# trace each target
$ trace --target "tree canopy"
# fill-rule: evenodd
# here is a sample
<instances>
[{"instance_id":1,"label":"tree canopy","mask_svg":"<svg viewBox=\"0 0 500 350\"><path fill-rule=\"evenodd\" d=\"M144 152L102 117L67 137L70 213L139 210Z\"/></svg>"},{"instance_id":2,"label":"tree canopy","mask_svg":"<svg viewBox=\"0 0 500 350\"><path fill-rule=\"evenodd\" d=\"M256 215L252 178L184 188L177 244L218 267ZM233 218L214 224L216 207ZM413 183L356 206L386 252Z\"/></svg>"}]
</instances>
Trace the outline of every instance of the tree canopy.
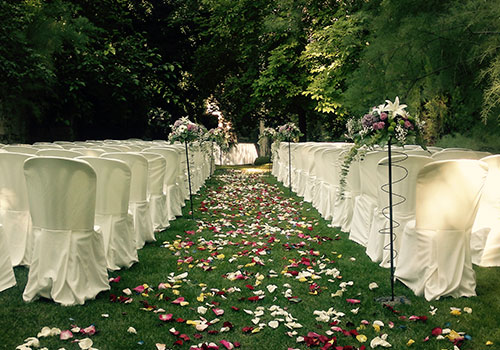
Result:
<instances>
[{"instance_id":1,"label":"tree canopy","mask_svg":"<svg viewBox=\"0 0 500 350\"><path fill-rule=\"evenodd\" d=\"M0 112L4 141L34 141L47 139L166 138L171 123L184 116L205 124L216 123L206 113L207 101L215 102L226 119L230 120L241 141L257 141L259 120L272 127L292 120L298 124L306 140L341 140L348 116L363 114L372 106L397 96L409 105L410 112L421 116L427 123L427 137L430 142L452 132L464 133L482 123L497 124L500 102L500 5L498 1L452 0L147 0L140 1L120 0L90 1L86 0L5 0L0 5Z\"/></svg>"}]
</instances>

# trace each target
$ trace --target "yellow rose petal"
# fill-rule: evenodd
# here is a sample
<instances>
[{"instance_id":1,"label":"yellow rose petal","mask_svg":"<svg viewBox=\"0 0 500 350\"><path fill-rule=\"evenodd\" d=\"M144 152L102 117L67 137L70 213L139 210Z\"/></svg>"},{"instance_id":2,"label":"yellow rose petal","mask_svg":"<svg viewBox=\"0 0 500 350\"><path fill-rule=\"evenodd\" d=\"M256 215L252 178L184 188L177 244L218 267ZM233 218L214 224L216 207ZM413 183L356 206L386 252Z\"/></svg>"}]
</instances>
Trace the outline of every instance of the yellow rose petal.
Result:
<instances>
[{"instance_id":1,"label":"yellow rose petal","mask_svg":"<svg viewBox=\"0 0 500 350\"><path fill-rule=\"evenodd\" d=\"M362 334L358 334L356 337L356 340L357 338L358 342L363 343L367 341L367 337L366 336Z\"/></svg>"},{"instance_id":2,"label":"yellow rose petal","mask_svg":"<svg viewBox=\"0 0 500 350\"><path fill-rule=\"evenodd\" d=\"M489 341L488 341L484 344L488 346L494 345L493 344L493 342Z\"/></svg>"},{"instance_id":3,"label":"yellow rose petal","mask_svg":"<svg viewBox=\"0 0 500 350\"><path fill-rule=\"evenodd\" d=\"M412 339L409 339L406 345L409 346L410 346L416 342Z\"/></svg>"}]
</instances>

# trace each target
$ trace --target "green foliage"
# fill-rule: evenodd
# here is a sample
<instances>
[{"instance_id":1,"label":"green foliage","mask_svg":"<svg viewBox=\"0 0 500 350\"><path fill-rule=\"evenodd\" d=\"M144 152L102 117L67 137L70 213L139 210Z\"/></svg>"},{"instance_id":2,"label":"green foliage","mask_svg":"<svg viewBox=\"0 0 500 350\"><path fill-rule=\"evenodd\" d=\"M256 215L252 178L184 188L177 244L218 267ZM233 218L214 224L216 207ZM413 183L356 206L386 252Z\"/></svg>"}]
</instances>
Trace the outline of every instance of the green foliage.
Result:
<instances>
[{"instance_id":1,"label":"green foliage","mask_svg":"<svg viewBox=\"0 0 500 350\"><path fill-rule=\"evenodd\" d=\"M268 156L261 156L263 157L259 157L254 161L254 165L257 166L263 165L271 162L271 158Z\"/></svg>"}]
</instances>

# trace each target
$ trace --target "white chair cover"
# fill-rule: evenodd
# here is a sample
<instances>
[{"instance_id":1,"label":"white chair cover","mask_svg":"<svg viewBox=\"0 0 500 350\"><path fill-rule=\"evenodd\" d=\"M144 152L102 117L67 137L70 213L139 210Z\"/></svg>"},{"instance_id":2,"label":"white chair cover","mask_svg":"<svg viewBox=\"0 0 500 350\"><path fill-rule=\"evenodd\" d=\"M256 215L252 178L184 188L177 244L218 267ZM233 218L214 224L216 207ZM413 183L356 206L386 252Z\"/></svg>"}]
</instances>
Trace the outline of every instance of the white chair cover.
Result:
<instances>
[{"instance_id":1,"label":"white chair cover","mask_svg":"<svg viewBox=\"0 0 500 350\"><path fill-rule=\"evenodd\" d=\"M84 156L94 157L98 157L103 154L106 153L104 150L87 148L86 148L72 148L71 151L75 151L80 153Z\"/></svg>"},{"instance_id":2,"label":"white chair cover","mask_svg":"<svg viewBox=\"0 0 500 350\"><path fill-rule=\"evenodd\" d=\"M350 165L348 174L346 178L346 183L343 196L340 196L340 189L335 200L333 212L334 212L332 219L331 226L336 227L340 227L343 232L350 232L355 199L359 196L361 187L360 183L359 160L355 159ZM349 151L350 150L344 150L339 156L342 164Z\"/></svg>"},{"instance_id":3,"label":"white chair cover","mask_svg":"<svg viewBox=\"0 0 500 350\"><path fill-rule=\"evenodd\" d=\"M29 266L31 262L33 243L32 224L29 209L28 196L23 167L25 160L32 157L33 155L17 153L2 153L0 156L0 221L3 225L5 239L8 245L8 250L13 266L22 265Z\"/></svg>"},{"instance_id":4,"label":"white chair cover","mask_svg":"<svg viewBox=\"0 0 500 350\"><path fill-rule=\"evenodd\" d=\"M107 267L110 270L118 270L123 267L128 268L138 261L136 238L134 230L132 215L128 213L128 209L130 193L131 171L127 164L121 160L93 157L81 157L80 159L89 163L95 171L97 175L97 189L95 219L95 224L99 226L103 232L104 244Z\"/></svg>"},{"instance_id":5,"label":"white chair cover","mask_svg":"<svg viewBox=\"0 0 500 350\"><path fill-rule=\"evenodd\" d=\"M393 215L394 225L393 230L394 236L393 246L395 251L394 256L394 266L397 266L397 260L400 243L404 228L408 222L415 219L416 193L416 182L419 171L427 164L432 162L432 158L425 156L413 155L411 154L406 156L397 154L392 157L393 164L392 168L393 190ZM374 210L366 252L373 262L380 262L381 267L390 267L390 223L387 217L389 217L389 200L388 193L382 190L383 185L388 192L388 157L384 157L379 161L377 169L377 185L378 191L377 202L377 206ZM385 211L386 217L382 211L386 207Z\"/></svg>"},{"instance_id":6,"label":"white chair cover","mask_svg":"<svg viewBox=\"0 0 500 350\"><path fill-rule=\"evenodd\" d=\"M107 153L122 152L122 150L121 149L109 146L100 145L96 145L94 146L90 146L91 149L96 149L104 151Z\"/></svg>"},{"instance_id":7,"label":"white chair cover","mask_svg":"<svg viewBox=\"0 0 500 350\"><path fill-rule=\"evenodd\" d=\"M271 172L274 177L278 177L279 171L279 166L280 162L279 155L279 143L275 141L271 144L271 150L272 170ZM216 154L216 160L217 158L217 152ZM218 149L218 148L219 147L215 148Z\"/></svg>"},{"instance_id":8,"label":"white chair cover","mask_svg":"<svg viewBox=\"0 0 500 350\"><path fill-rule=\"evenodd\" d=\"M15 285L16 285L16 281L10 257L8 243L4 234L3 229L1 224L0 227L0 292L5 290Z\"/></svg>"},{"instance_id":9,"label":"white chair cover","mask_svg":"<svg viewBox=\"0 0 500 350\"><path fill-rule=\"evenodd\" d=\"M310 153L310 161L307 166L306 170L308 174L303 195L306 202L313 202L317 188L319 183L318 174L320 171L321 165L322 153L329 148L326 144L318 144L317 146L313 147L313 149Z\"/></svg>"},{"instance_id":10,"label":"white chair cover","mask_svg":"<svg viewBox=\"0 0 500 350\"><path fill-rule=\"evenodd\" d=\"M166 159L166 169L164 181L164 192L167 198L166 207L167 216L168 220L175 220L175 216L182 216L182 211L183 197L181 196L180 185L177 181L179 180L181 169L181 163L179 157L179 153L176 149L164 147L154 147L150 148L147 148L143 151L160 154Z\"/></svg>"},{"instance_id":11,"label":"white chair cover","mask_svg":"<svg viewBox=\"0 0 500 350\"><path fill-rule=\"evenodd\" d=\"M423 295L429 301L445 296L459 297L476 295L475 290L475 275L472 265L470 251L470 233L476 214L481 193L487 174L488 166L484 162L473 160L451 160L428 163L420 172L417 179L416 200L416 220L408 222L403 234L395 276L412 290L417 295Z\"/></svg>"},{"instance_id":12,"label":"white chair cover","mask_svg":"<svg viewBox=\"0 0 500 350\"><path fill-rule=\"evenodd\" d=\"M39 149L31 147L32 146L22 146L8 145L4 147L3 150L13 153L19 153L30 154L35 155L39 150Z\"/></svg>"},{"instance_id":13,"label":"white chair cover","mask_svg":"<svg viewBox=\"0 0 500 350\"><path fill-rule=\"evenodd\" d=\"M132 214L134 222L134 229L136 236L137 249L141 249L145 243L155 241L154 231L150 212L149 203L147 199L148 169L148 163L146 158L140 154L124 153L105 153L100 156L104 158L123 160L128 165L131 171L131 185L129 203L129 212Z\"/></svg>"},{"instance_id":14,"label":"white chair cover","mask_svg":"<svg viewBox=\"0 0 500 350\"><path fill-rule=\"evenodd\" d=\"M94 217L96 197L96 174L88 163L78 160L63 158L39 157L26 160L24 168L34 232L34 249L27 282L23 295L24 301L31 301L40 296L52 299L56 302L65 305L83 304L85 300L94 298L100 291L109 289L102 233L94 231Z\"/></svg>"},{"instance_id":15,"label":"white chair cover","mask_svg":"<svg viewBox=\"0 0 500 350\"><path fill-rule=\"evenodd\" d=\"M445 149L441 151L435 153L430 157L432 157L434 161L442 160L463 159L477 159L483 158L475 152L470 150L460 149Z\"/></svg>"},{"instance_id":16,"label":"white chair cover","mask_svg":"<svg viewBox=\"0 0 500 350\"><path fill-rule=\"evenodd\" d=\"M166 161L164 157L156 153L142 152L141 154L148 160L148 185L147 194L150 207L151 216L153 227L156 231L160 231L170 226L166 209L166 196L163 191L164 180L166 169Z\"/></svg>"},{"instance_id":17,"label":"white chair cover","mask_svg":"<svg viewBox=\"0 0 500 350\"><path fill-rule=\"evenodd\" d=\"M62 146L48 142L35 142L32 146L32 147L40 150L41 149L63 149Z\"/></svg>"},{"instance_id":18,"label":"white chair cover","mask_svg":"<svg viewBox=\"0 0 500 350\"><path fill-rule=\"evenodd\" d=\"M315 195L313 199L313 203L318 211L323 217L326 220L331 220L332 218L335 200L338 192L340 169L340 155L343 150L341 147L332 147L327 149L321 153L322 157L320 163L318 166L318 172Z\"/></svg>"},{"instance_id":19,"label":"white chair cover","mask_svg":"<svg viewBox=\"0 0 500 350\"><path fill-rule=\"evenodd\" d=\"M472 230L471 244L472 252L472 262L481 266L487 267L492 266L500 266L500 185L500 155L493 155L480 159L489 165L488 174L481 198L477 215Z\"/></svg>"},{"instance_id":20,"label":"white chair cover","mask_svg":"<svg viewBox=\"0 0 500 350\"><path fill-rule=\"evenodd\" d=\"M73 151L62 149L41 149L43 150L39 150L36 154L38 156L61 157L68 158L74 158L83 156L83 153L77 152L78 151Z\"/></svg>"},{"instance_id":21,"label":"white chair cover","mask_svg":"<svg viewBox=\"0 0 500 350\"><path fill-rule=\"evenodd\" d=\"M379 160L388 155L383 151L372 151L367 153L359 163L360 175L360 195L355 198L349 238L359 244L366 247L374 210L377 205L377 198L378 194L377 183L377 177L373 175L377 173L377 167Z\"/></svg>"}]
</instances>

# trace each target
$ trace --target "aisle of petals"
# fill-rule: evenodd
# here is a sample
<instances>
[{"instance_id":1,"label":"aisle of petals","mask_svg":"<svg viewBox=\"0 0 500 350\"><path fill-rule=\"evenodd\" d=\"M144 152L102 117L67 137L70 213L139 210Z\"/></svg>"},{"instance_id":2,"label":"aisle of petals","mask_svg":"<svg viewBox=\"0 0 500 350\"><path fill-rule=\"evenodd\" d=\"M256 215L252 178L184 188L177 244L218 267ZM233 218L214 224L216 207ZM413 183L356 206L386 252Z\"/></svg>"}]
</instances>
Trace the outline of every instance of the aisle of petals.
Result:
<instances>
[{"instance_id":1,"label":"aisle of petals","mask_svg":"<svg viewBox=\"0 0 500 350\"><path fill-rule=\"evenodd\" d=\"M129 285L119 277L112 278L111 303L140 309L146 317L153 319L157 328L154 342L145 342L136 324L131 324L127 331L137 344L149 349L260 349L267 347L274 349L306 349L311 348L340 350L394 347L392 338L395 333L401 346L402 332L407 331L407 336L403 335L405 346L431 341L439 341L439 349L459 349L467 340L468 335L445 324L438 327L428 320L438 311L431 306L427 315L406 315L395 307L374 303L379 287L377 281L358 281L355 272L356 258L335 250L338 241L347 239L346 235L332 229L321 229L317 219L308 213L299 199L289 197L277 186L267 183L266 175L248 174L236 170L224 172L216 177L217 187L208 188L197 212L197 228L183 232L171 232L171 238L161 245L165 259L176 259L177 271L166 272L163 281L148 280L148 276L143 276L144 284ZM79 327L60 331L56 335L66 339L79 335L86 340L79 343L81 349L92 349L91 332L82 331ZM473 311L456 309L450 312L456 316ZM419 339L411 339L420 334L428 335ZM350 270L351 275L346 275L344 269Z\"/></svg>"}]
</instances>

